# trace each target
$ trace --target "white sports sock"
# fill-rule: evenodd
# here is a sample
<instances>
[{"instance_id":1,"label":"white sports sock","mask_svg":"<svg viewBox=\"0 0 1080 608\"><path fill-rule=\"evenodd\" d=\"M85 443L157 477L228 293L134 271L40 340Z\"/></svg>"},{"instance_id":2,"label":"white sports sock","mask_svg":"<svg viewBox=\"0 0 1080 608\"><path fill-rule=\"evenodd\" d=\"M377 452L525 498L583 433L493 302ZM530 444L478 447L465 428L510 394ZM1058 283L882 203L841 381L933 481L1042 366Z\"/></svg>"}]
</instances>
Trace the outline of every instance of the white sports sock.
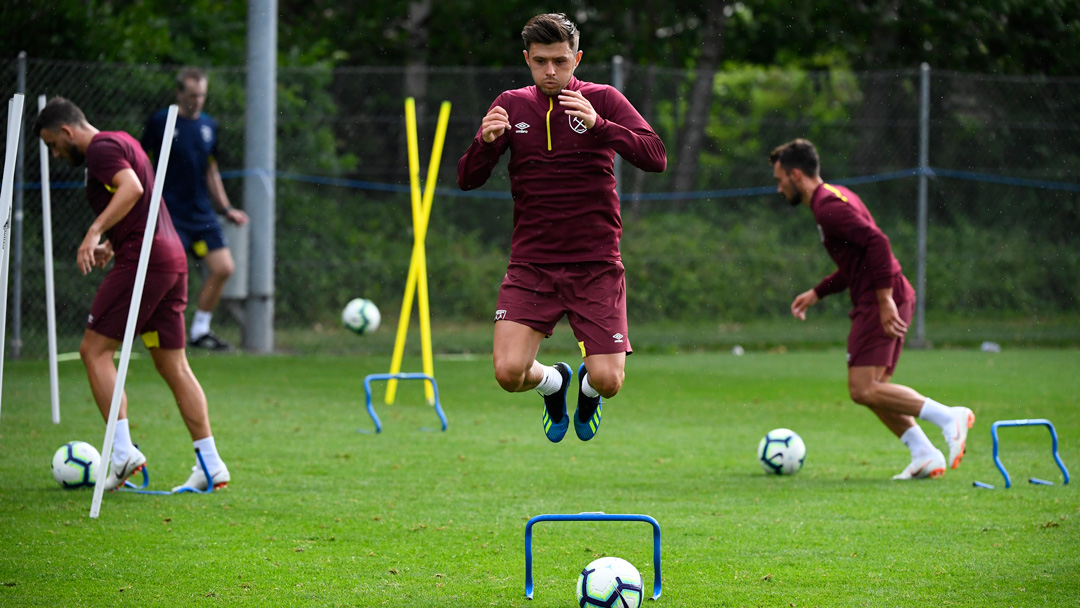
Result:
<instances>
[{"instance_id":1,"label":"white sports sock","mask_svg":"<svg viewBox=\"0 0 1080 608\"><path fill-rule=\"evenodd\" d=\"M118 419L114 431L114 436L111 460L114 465L123 465L131 455L135 449L131 439L128 419Z\"/></svg>"},{"instance_id":2,"label":"white sports sock","mask_svg":"<svg viewBox=\"0 0 1080 608\"><path fill-rule=\"evenodd\" d=\"M194 448L198 449L211 475L215 475L224 465L217 451L214 438L212 435L205 438L193 441ZM195 463L198 465L198 458Z\"/></svg>"},{"instance_id":3,"label":"white sports sock","mask_svg":"<svg viewBox=\"0 0 1080 608\"><path fill-rule=\"evenodd\" d=\"M933 400L927 397L917 418L933 423L944 430L952 425L954 421L954 416L951 408Z\"/></svg>"},{"instance_id":4,"label":"white sports sock","mask_svg":"<svg viewBox=\"0 0 1080 608\"><path fill-rule=\"evenodd\" d=\"M933 452L936 449L930 441L923 430L920 425L916 424L904 432L900 438L901 442L909 448L913 460Z\"/></svg>"},{"instance_id":5,"label":"white sports sock","mask_svg":"<svg viewBox=\"0 0 1080 608\"><path fill-rule=\"evenodd\" d=\"M587 372L582 378L581 385L581 390L583 394L587 397L592 398L598 397L599 393L592 387L588 380L589 376Z\"/></svg>"},{"instance_id":6,"label":"white sports sock","mask_svg":"<svg viewBox=\"0 0 1080 608\"><path fill-rule=\"evenodd\" d=\"M553 366L542 366L544 370L544 376L536 388L537 392L545 397L558 391L562 388L563 378L559 371Z\"/></svg>"},{"instance_id":7,"label":"white sports sock","mask_svg":"<svg viewBox=\"0 0 1080 608\"><path fill-rule=\"evenodd\" d=\"M196 310L194 314L190 331L190 335L191 339L197 339L209 333L213 312L209 312L201 310Z\"/></svg>"}]
</instances>

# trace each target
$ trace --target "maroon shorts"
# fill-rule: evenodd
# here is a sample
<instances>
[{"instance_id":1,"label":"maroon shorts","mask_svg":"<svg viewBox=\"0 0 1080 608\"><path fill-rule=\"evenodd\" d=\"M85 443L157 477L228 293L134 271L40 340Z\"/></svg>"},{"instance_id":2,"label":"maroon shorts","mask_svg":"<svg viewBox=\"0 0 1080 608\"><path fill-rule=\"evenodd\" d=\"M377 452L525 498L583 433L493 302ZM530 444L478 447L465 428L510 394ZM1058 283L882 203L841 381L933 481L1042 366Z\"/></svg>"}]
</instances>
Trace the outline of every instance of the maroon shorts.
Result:
<instances>
[{"instance_id":1,"label":"maroon shorts","mask_svg":"<svg viewBox=\"0 0 1080 608\"><path fill-rule=\"evenodd\" d=\"M136 334L141 336L147 348L182 349L186 346L184 311L187 303L187 273L163 273L147 272L136 327ZM86 328L106 337L123 341L135 282L136 267L114 268L106 276L95 295Z\"/></svg>"},{"instance_id":2,"label":"maroon shorts","mask_svg":"<svg viewBox=\"0 0 1080 608\"><path fill-rule=\"evenodd\" d=\"M566 315L584 356L598 354L631 353L632 349L628 337L624 264L618 261L560 264L538 264L510 262L500 289L494 321L507 320L525 325L550 336L559 320Z\"/></svg>"},{"instance_id":3,"label":"maroon shorts","mask_svg":"<svg viewBox=\"0 0 1080 608\"><path fill-rule=\"evenodd\" d=\"M870 366L886 368L886 373L890 375L895 371L904 343L904 338L891 338L885 334L881 323L879 306L875 301L858 305L850 314L852 325L848 340L848 367ZM913 299L897 303L900 318L910 324L913 314L915 303Z\"/></svg>"}]
</instances>

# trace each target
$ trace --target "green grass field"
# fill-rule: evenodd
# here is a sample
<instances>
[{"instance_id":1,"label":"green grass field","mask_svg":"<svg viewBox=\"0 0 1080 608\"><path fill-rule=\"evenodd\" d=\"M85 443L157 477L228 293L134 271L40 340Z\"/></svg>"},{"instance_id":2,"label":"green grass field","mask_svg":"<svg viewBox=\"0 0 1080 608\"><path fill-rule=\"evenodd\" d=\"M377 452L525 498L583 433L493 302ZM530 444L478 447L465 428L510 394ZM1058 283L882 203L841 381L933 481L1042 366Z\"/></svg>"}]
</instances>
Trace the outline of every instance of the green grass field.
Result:
<instances>
[{"instance_id":1,"label":"green grass field","mask_svg":"<svg viewBox=\"0 0 1080 608\"><path fill-rule=\"evenodd\" d=\"M231 487L209 495L146 496L120 493L106 495L99 519L88 519L92 491L62 491L48 472L51 455L63 442L77 438L100 446L104 431L78 361L61 363L63 423L51 424L46 363L8 362L4 375L0 448L0 606L573 606L576 575L595 557L614 554L636 563L651 592L651 533L642 523L542 523L534 529L535 600L524 598L524 526L534 514L594 511L649 514L659 520L663 533L663 606L1080 606L1080 497L1075 483L1062 487L1044 429L1004 429L1003 455L1015 484L1007 491L991 459L990 422L1001 419L1047 417L1056 424L1064 463L1080 473L1080 350L1007 350L997 355L968 350L908 351L895 378L945 403L970 405L978 416L964 465L937 481L891 482L907 462L907 451L869 413L846 398L844 351L780 352L775 347L738 357L719 352L639 353L629 359L626 386L607 406L597 439L549 444L541 431L541 399L534 394L507 395L493 381L488 353L437 358L436 373L450 427L446 433L418 431L438 423L417 382L401 383L396 405L382 404L383 384L376 384L376 407L385 426L380 436L357 433L373 426L363 406L363 376L388 369L389 356L198 356L191 361L209 397L217 444L233 475ZM170 395L146 356L133 361L128 384L134 438L149 458L151 488L166 489L185 480L194 454ZM806 467L793 478L766 477L754 458L758 439L775 426L799 431L809 448ZM556 352L546 345L541 360L577 362L572 351ZM1055 480L1054 487L1030 486L1029 475ZM975 490L973 479L996 484L999 490ZM926 433L943 448L938 431L930 425ZM410 357L404 369L418 372L420 363ZM561 333L551 345L570 341Z\"/></svg>"}]
</instances>

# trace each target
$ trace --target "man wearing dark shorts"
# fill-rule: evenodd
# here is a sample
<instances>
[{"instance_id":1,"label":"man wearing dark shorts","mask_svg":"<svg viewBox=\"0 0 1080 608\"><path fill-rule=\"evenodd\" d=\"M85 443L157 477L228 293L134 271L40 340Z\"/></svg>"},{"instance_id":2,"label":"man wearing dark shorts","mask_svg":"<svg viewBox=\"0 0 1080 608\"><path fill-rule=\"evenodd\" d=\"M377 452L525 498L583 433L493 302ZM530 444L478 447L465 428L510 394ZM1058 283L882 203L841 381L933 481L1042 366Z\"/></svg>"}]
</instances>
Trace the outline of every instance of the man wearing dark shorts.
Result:
<instances>
[{"instance_id":1,"label":"man wearing dark shorts","mask_svg":"<svg viewBox=\"0 0 1080 608\"><path fill-rule=\"evenodd\" d=\"M117 377L114 356L124 337L152 195L154 171L138 142L126 132L102 132L89 124L81 110L69 100L55 96L40 113L32 131L40 136L55 157L62 158L75 168L86 162L86 194L96 217L78 248L77 263L84 276L95 267L104 269L111 259L115 261L94 297L80 351L95 401L104 419L108 418ZM166 207L161 204L149 257L140 309L135 329L149 351L159 372L172 391L195 448L201 454L216 488L230 482L229 472L217 451L210 425L206 397L186 358L184 316L187 294L187 259ZM132 442L127 413L127 397L122 396L114 438L110 472L104 483L107 490L114 490L145 465L146 458ZM179 486L204 490L210 485L200 467L195 467L186 483Z\"/></svg>"},{"instance_id":2,"label":"man wearing dark shorts","mask_svg":"<svg viewBox=\"0 0 1080 608\"><path fill-rule=\"evenodd\" d=\"M775 148L769 157L780 192L792 205L804 204L812 210L825 248L837 265L837 270L811 289L798 295L791 304L791 312L798 319L805 320L806 310L825 296L848 289L853 306L851 313L852 327L848 340L849 392L855 402L868 407L910 449L912 461L895 479L935 478L944 475L947 466L957 469L964 454L967 434L975 419L973 412L965 407L949 407L923 396L911 388L890 382L899 358L914 307L915 293L892 253L890 243L858 196L847 188L825 183L819 175L820 163L818 154L812 143L804 139L797 139ZM934 447L916 421L916 417L940 426L949 449L949 460Z\"/></svg>"},{"instance_id":3,"label":"man wearing dark shorts","mask_svg":"<svg viewBox=\"0 0 1080 608\"><path fill-rule=\"evenodd\" d=\"M514 224L509 265L496 304L493 355L495 377L504 391L521 392L535 388L544 398L543 428L549 441L560 442L568 429L566 394L573 372L566 362L547 367L536 360L541 340L551 335L557 322L566 314L582 352L577 410L572 420L579 439L586 441L594 437L601 419L602 398L612 398L622 386L626 354L631 353L626 312L626 288L619 248L622 227L612 162L616 153L641 170L659 172L666 168L666 153L662 141L624 96L614 88L578 80L573 74L582 56L577 27L564 14L542 14L531 19L523 29L524 57L536 85L504 92L494 100L468 150L458 163L458 184L465 191L483 186L505 150L510 149L509 171L514 202Z\"/></svg>"},{"instance_id":4,"label":"man wearing dark shorts","mask_svg":"<svg viewBox=\"0 0 1080 608\"><path fill-rule=\"evenodd\" d=\"M232 346L210 329L213 314L220 301L225 285L236 268L217 216L218 211L232 224L245 225L249 216L231 205L223 185L217 162L218 123L202 110L207 97L208 79L205 73L197 68L185 67L177 74L177 102L179 109L163 194L184 249L204 264L208 272L200 290L192 320L188 345L218 351L232 350ZM141 142L146 154L153 155L160 150L168 109L162 109L149 117Z\"/></svg>"}]
</instances>

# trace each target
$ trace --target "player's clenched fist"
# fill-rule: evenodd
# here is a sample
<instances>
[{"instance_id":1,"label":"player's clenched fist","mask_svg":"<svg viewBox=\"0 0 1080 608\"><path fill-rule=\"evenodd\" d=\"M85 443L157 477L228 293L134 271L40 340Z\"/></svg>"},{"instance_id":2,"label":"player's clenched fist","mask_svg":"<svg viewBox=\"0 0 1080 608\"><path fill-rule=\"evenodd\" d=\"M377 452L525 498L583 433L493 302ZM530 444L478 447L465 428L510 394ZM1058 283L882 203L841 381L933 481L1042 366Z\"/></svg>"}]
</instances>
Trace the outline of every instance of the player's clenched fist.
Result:
<instances>
[{"instance_id":1,"label":"player's clenched fist","mask_svg":"<svg viewBox=\"0 0 1080 608\"><path fill-rule=\"evenodd\" d=\"M511 126L507 112L500 106L494 106L482 120L481 129L481 135L484 142L491 143L497 138L503 135Z\"/></svg>"}]
</instances>

